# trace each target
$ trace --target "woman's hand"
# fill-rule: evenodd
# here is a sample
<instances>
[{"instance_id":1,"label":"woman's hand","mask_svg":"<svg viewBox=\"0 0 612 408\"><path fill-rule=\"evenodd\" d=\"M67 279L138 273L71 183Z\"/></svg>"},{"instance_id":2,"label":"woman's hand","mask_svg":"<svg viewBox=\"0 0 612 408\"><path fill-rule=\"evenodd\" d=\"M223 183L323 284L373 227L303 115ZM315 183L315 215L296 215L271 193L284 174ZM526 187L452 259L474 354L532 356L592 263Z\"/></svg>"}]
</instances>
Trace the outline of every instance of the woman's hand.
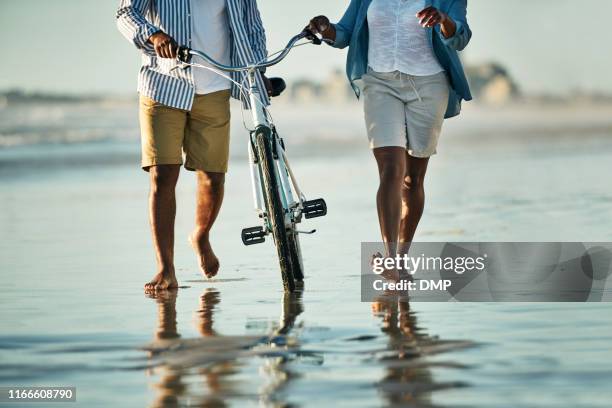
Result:
<instances>
[{"instance_id":1,"label":"woman's hand","mask_svg":"<svg viewBox=\"0 0 612 408\"><path fill-rule=\"evenodd\" d=\"M455 35L456 29L456 25L452 19L446 14L438 10L437 8L430 6L420 11L416 16L418 18L421 25L426 28L435 27L436 25L440 25L441 31L445 38L449 38Z\"/></svg>"},{"instance_id":2,"label":"woman's hand","mask_svg":"<svg viewBox=\"0 0 612 408\"><path fill-rule=\"evenodd\" d=\"M336 32L334 27L326 16L317 16L312 18L306 28L315 34L321 34L324 39L335 41L336 36Z\"/></svg>"}]
</instances>

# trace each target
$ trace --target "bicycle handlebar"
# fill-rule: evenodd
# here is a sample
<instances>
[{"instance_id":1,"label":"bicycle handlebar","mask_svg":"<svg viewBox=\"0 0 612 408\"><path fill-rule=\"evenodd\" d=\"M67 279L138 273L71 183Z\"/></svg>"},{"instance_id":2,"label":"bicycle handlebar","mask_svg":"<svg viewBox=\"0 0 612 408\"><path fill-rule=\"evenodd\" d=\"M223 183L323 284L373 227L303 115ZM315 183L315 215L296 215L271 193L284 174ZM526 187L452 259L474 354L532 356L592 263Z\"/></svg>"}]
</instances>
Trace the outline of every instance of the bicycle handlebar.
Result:
<instances>
[{"instance_id":1,"label":"bicycle handlebar","mask_svg":"<svg viewBox=\"0 0 612 408\"><path fill-rule=\"evenodd\" d=\"M313 44L320 45L322 41L317 36L308 30L304 30L303 32L293 37L282 51L280 55L271 60L262 62L256 64L240 66L230 66L219 63L205 53L188 48L183 46L179 48L177 55L178 60L184 63L189 63L193 55L200 57L214 67L220 70L230 72L238 72L247 71L253 69L264 68L272 66L277 64L284 59L299 40L306 38L312 41Z\"/></svg>"}]
</instances>

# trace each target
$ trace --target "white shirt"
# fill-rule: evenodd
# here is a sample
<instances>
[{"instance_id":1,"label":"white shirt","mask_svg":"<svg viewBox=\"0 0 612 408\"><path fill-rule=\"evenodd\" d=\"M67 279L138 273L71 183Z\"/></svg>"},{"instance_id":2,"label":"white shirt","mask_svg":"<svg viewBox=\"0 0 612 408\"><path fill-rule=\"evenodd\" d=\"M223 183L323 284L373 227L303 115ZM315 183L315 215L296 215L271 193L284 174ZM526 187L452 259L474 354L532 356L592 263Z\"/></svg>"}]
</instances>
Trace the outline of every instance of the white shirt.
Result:
<instances>
[{"instance_id":1,"label":"white shirt","mask_svg":"<svg viewBox=\"0 0 612 408\"><path fill-rule=\"evenodd\" d=\"M369 7L367 16L369 32L369 40L368 63L373 70L379 72L392 72L399 71L406 74L417 76L428 76L444 71L437 59L427 37L428 31L420 25L417 13L425 8L425 0L373 0Z\"/></svg>"},{"instance_id":2,"label":"white shirt","mask_svg":"<svg viewBox=\"0 0 612 408\"><path fill-rule=\"evenodd\" d=\"M218 62L226 65L230 64L230 30L225 0L191 0L192 31L191 48L204 52ZM206 94L222 90L230 89L232 83L227 79L207 69L192 67L196 94ZM209 65L199 59L203 65Z\"/></svg>"}]
</instances>

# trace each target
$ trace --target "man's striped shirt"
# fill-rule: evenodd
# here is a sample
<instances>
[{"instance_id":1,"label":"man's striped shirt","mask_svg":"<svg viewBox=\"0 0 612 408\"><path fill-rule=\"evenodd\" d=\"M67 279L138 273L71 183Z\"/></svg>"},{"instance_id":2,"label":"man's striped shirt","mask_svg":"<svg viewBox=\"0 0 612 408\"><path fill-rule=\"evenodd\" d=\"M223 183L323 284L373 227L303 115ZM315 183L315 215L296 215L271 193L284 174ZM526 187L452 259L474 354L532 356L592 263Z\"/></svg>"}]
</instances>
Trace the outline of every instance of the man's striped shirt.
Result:
<instances>
[{"instance_id":1,"label":"man's striped shirt","mask_svg":"<svg viewBox=\"0 0 612 408\"><path fill-rule=\"evenodd\" d=\"M195 96L195 88L192 70L198 68L182 67L177 60L157 57L152 45L148 40L151 35L158 31L162 31L172 37L181 45L191 47L191 11L190 0L121 0L117 15L117 24L119 31L143 53L142 62L138 84L138 92L164 105L184 110L190 110ZM231 42L231 65L244 65L256 63L265 59L267 55L265 32L255 0L226 0ZM261 75L257 74L257 79L263 102L267 105L269 101ZM231 73L232 80L246 84L245 73ZM242 99L237 85L232 84L232 96L237 99Z\"/></svg>"}]
</instances>

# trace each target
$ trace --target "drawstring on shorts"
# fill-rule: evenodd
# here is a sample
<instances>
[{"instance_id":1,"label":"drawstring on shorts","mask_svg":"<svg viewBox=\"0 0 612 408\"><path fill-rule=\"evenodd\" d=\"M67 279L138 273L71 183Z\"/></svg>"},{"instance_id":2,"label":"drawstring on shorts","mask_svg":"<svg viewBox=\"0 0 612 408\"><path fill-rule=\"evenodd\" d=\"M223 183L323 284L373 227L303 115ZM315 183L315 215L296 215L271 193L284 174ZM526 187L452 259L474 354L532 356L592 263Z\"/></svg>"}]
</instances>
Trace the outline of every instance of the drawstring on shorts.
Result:
<instances>
[{"instance_id":1,"label":"drawstring on shorts","mask_svg":"<svg viewBox=\"0 0 612 408\"><path fill-rule=\"evenodd\" d=\"M396 78L399 77L401 87L405 86L404 85L404 76L405 76L409 79L410 84L414 91L417 97L419 102L422 102L422 99L418 90L416 86L416 83L411 75L405 74L399 71L396 71Z\"/></svg>"},{"instance_id":2,"label":"drawstring on shorts","mask_svg":"<svg viewBox=\"0 0 612 408\"><path fill-rule=\"evenodd\" d=\"M420 95L416 86L416 84L412 76L408 76L408 77L410 81L414 91L416 94L419 101L420 102L422 102L422 99Z\"/></svg>"}]
</instances>

